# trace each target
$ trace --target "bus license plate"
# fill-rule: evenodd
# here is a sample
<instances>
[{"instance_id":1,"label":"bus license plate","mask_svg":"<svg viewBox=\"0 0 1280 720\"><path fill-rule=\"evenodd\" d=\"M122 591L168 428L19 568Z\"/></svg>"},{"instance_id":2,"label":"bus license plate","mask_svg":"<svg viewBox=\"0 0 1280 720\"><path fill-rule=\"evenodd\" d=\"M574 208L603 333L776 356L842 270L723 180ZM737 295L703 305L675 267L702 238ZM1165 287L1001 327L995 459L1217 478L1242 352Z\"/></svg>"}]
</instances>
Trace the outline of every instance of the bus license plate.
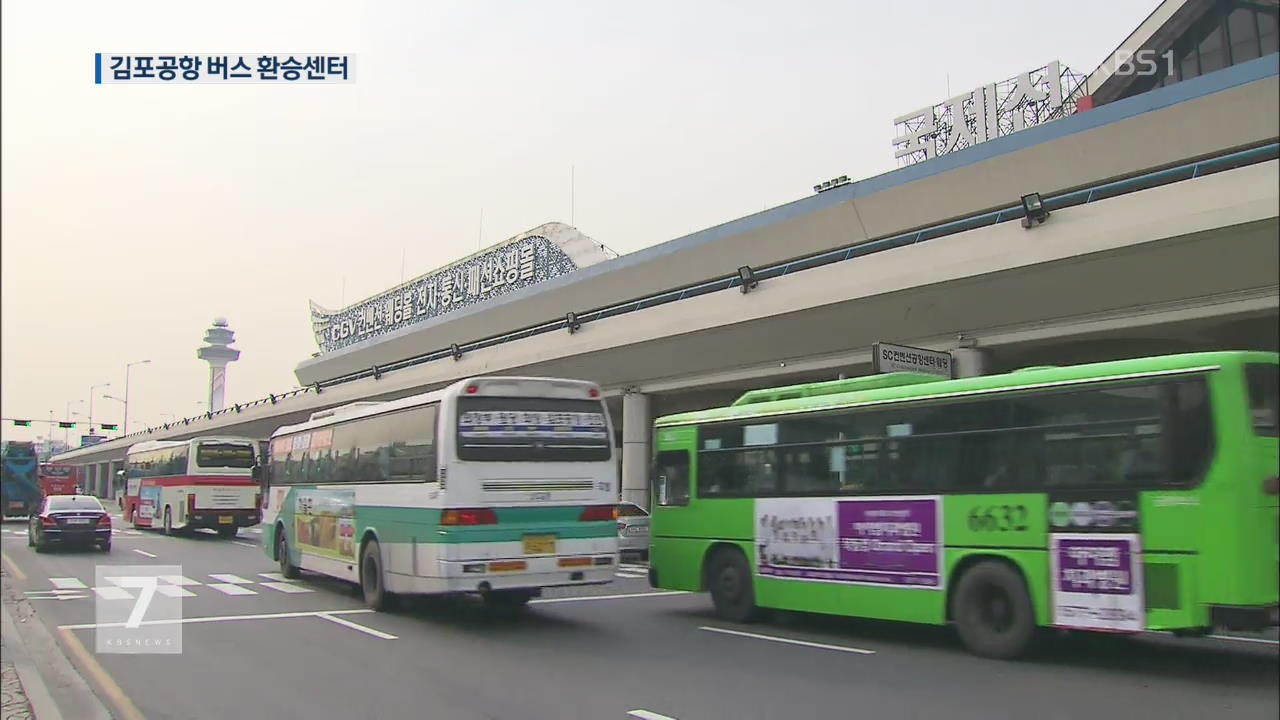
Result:
<instances>
[{"instance_id":1,"label":"bus license plate","mask_svg":"<svg viewBox=\"0 0 1280 720\"><path fill-rule=\"evenodd\" d=\"M551 554L555 553L556 535L525 535L523 538L523 550L525 555Z\"/></svg>"},{"instance_id":2,"label":"bus license plate","mask_svg":"<svg viewBox=\"0 0 1280 720\"><path fill-rule=\"evenodd\" d=\"M219 516L219 524L232 524L235 519L231 516Z\"/></svg>"}]
</instances>

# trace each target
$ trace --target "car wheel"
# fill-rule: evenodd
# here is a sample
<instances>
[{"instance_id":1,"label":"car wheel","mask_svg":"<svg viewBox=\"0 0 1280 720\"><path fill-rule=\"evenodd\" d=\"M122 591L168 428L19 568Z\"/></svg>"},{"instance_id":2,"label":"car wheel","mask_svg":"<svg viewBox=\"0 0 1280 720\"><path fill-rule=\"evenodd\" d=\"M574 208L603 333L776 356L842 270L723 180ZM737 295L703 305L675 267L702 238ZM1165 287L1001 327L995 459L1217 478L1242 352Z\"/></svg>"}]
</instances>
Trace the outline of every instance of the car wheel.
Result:
<instances>
[{"instance_id":1,"label":"car wheel","mask_svg":"<svg viewBox=\"0 0 1280 720\"><path fill-rule=\"evenodd\" d=\"M953 600L953 616L958 633L967 649L979 656L997 659L1011 659L1023 654L1030 646L1034 637L1035 623L1032 605L1022 577L1006 563L994 561L983 561L966 571L959 581Z\"/></svg>"},{"instance_id":2,"label":"car wheel","mask_svg":"<svg viewBox=\"0 0 1280 720\"><path fill-rule=\"evenodd\" d=\"M745 556L738 549L722 549L712 556L708 569L707 581L716 611L723 618L729 621L739 623L749 623L759 619L761 613L754 601L753 579Z\"/></svg>"},{"instance_id":3,"label":"car wheel","mask_svg":"<svg viewBox=\"0 0 1280 720\"><path fill-rule=\"evenodd\" d=\"M111 550L112 545L110 541L100 544L101 551L109 553Z\"/></svg>"}]
</instances>

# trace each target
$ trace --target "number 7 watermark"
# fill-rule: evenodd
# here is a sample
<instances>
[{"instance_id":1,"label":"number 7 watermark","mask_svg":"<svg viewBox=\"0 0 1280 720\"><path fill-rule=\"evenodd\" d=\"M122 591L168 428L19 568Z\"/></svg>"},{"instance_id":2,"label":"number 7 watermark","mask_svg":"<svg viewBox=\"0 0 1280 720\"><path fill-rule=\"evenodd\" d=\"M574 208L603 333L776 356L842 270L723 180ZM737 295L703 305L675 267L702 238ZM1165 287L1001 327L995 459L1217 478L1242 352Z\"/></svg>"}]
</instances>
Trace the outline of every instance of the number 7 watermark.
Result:
<instances>
[{"instance_id":1,"label":"number 7 watermark","mask_svg":"<svg viewBox=\"0 0 1280 720\"><path fill-rule=\"evenodd\" d=\"M193 594L183 586L190 583L183 575L181 566L156 565L108 566L97 566L95 588L96 651L102 653L147 654L174 654L182 652L182 597Z\"/></svg>"}]
</instances>

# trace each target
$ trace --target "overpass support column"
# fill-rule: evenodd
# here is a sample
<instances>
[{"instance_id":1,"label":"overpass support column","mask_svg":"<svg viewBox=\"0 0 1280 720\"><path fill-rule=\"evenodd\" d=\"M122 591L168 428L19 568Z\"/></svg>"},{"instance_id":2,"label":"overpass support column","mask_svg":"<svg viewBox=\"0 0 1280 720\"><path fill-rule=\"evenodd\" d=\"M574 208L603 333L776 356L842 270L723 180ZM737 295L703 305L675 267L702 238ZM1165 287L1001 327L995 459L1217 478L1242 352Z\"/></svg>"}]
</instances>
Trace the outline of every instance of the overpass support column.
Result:
<instances>
[{"instance_id":1,"label":"overpass support column","mask_svg":"<svg viewBox=\"0 0 1280 720\"><path fill-rule=\"evenodd\" d=\"M93 489L96 485L98 473L98 464L91 463L86 466L86 477L82 479L81 492L88 494L93 494Z\"/></svg>"},{"instance_id":2,"label":"overpass support column","mask_svg":"<svg viewBox=\"0 0 1280 720\"><path fill-rule=\"evenodd\" d=\"M644 508L648 508L651 423L650 418L649 396L642 393L629 391L623 395L622 460L621 494L623 501L634 503Z\"/></svg>"},{"instance_id":3,"label":"overpass support column","mask_svg":"<svg viewBox=\"0 0 1280 720\"><path fill-rule=\"evenodd\" d=\"M956 349L952 351L953 360L955 368L955 377L959 378L979 376L987 374L990 360L990 351L982 348L966 347Z\"/></svg>"},{"instance_id":4,"label":"overpass support column","mask_svg":"<svg viewBox=\"0 0 1280 720\"><path fill-rule=\"evenodd\" d=\"M102 498L107 497L107 493L109 486L110 471L111 461L99 463L98 484L94 492L97 497Z\"/></svg>"},{"instance_id":5,"label":"overpass support column","mask_svg":"<svg viewBox=\"0 0 1280 720\"><path fill-rule=\"evenodd\" d=\"M107 468L107 473L104 490L101 497L107 499L114 499L114 480L116 472L120 469L120 463L117 461L109 461Z\"/></svg>"}]
</instances>

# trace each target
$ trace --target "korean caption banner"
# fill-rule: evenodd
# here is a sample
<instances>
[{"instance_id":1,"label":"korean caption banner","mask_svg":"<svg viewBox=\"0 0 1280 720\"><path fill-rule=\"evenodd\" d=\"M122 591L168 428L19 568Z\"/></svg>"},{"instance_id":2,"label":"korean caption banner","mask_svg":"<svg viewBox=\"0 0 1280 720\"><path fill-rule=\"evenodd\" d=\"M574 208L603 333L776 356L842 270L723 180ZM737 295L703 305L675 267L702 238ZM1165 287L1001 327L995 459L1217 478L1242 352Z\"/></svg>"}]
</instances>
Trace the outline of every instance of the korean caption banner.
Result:
<instances>
[{"instance_id":1,"label":"korean caption banner","mask_svg":"<svg viewBox=\"0 0 1280 720\"><path fill-rule=\"evenodd\" d=\"M766 576L933 589L943 588L941 503L939 497L876 498L849 499L815 498L758 499L755 504L755 536L759 574Z\"/></svg>"}]
</instances>

